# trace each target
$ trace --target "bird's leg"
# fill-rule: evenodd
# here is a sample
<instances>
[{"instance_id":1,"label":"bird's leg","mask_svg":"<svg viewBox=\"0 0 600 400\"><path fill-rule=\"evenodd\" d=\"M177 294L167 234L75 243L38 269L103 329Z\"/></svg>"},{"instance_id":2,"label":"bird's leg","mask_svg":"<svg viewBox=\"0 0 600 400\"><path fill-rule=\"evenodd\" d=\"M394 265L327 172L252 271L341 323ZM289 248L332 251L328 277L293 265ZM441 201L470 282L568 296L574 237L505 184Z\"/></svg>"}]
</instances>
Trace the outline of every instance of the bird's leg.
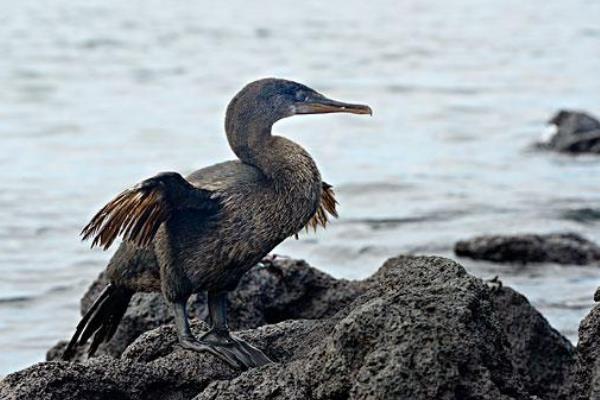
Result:
<instances>
[{"instance_id":1,"label":"bird's leg","mask_svg":"<svg viewBox=\"0 0 600 400\"><path fill-rule=\"evenodd\" d=\"M208 304L212 327L210 331L203 335L199 340L195 338L190 329L185 300L173 303L173 307L178 338L182 347L190 350L208 352L212 354L236 369L245 369L260 366L272 362L262 351L242 340L230 335L227 323L227 308L225 292L214 293L208 292Z\"/></svg>"},{"instance_id":2,"label":"bird's leg","mask_svg":"<svg viewBox=\"0 0 600 400\"><path fill-rule=\"evenodd\" d=\"M203 343L195 338L190 329L187 311L186 301L184 300L173 303L173 308L177 333L178 339L181 346L187 349L204 352L208 352L212 354L233 367L237 369L244 367L235 358L228 354L220 352L213 346Z\"/></svg>"},{"instance_id":3,"label":"bird's leg","mask_svg":"<svg viewBox=\"0 0 600 400\"><path fill-rule=\"evenodd\" d=\"M238 338L231 336L229 330L227 320L227 299L226 292L208 292L208 304L210 317L212 326L210 331L205 334L200 338L200 342L208 346L212 346L219 351L235 358L239 363L248 368L264 365L272 362L262 351L257 348Z\"/></svg>"},{"instance_id":4,"label":"bird's leg","mask_svg":"<svg viewBox=\"0 0 600 400\"><path fill-rule=\"evenodd\" d=\"M205 342L221 345L229 345L233 342L229 332L227 317L227 300L225 292L208 292L207 299L208 297L208 307L211 326L211 330L202 336L201 340Z\"/></svg>"}]
</instances>

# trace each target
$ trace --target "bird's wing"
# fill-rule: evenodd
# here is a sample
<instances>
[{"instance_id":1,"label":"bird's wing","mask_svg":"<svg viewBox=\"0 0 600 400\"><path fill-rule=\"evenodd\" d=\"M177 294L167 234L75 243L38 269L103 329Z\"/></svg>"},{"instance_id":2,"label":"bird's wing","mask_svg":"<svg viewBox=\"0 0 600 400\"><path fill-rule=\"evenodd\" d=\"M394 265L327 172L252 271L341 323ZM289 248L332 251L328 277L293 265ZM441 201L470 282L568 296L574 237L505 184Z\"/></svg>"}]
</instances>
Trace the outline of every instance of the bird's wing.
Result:
<instances>
[{"instance_id":1,"label":"bird's wing","mask_svg":"<svg viewBox=\"0 0 600 400\"><path fill-rule=\"evenodd\" d=\"M322 182L321 200L316 212L305 227L307 231L310 228L316 230L318 226L326 227L330 216L337 218L338 214L336 209L337 201L335 198L335 194L332 185L325 182Z\"/></svg>"},{"instance_id":2,"label":"bird's wing","mask_svg":"<svg viewBox=\"0 0 600 400\"><path fill-rule=\"evenodd\" d=\"M162 223L169 219L172 212L179 209L193 209L210 210L219 206L212 196L214 192L194 186L179 174L175 172L164 172L145 180L121 193L101 209L82 230L83 241L93 237L92 246L100 246L107 250L118 236L139 246L144 247L151 242Z\"/></svg>"}]
</instances>

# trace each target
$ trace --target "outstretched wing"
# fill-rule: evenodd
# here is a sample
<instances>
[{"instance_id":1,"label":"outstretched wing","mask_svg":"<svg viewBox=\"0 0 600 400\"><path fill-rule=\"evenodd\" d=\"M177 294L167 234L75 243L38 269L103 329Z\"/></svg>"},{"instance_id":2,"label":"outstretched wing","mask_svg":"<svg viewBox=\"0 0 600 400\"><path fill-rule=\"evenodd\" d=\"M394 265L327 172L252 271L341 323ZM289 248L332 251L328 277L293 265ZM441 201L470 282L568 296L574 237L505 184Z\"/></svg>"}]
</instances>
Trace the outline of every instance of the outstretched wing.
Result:
<instances>
[{"instance_id":1,"label":"outstretched wing","mask_svg":"<svg viewBox=\"0 0 600 400\"><path fill-rule=\"evenodd\" d=\"M174 210L187 208L210 209L216 206L215 200L211 199L211 191L195 187L179 174L175 172L165 172L145 180L131 188L124 191L102 208L83 229L81 233L84 241L93 237L92 246L100 246L107 250L118 236L139 246L143 247L148 245L154 237L161 224L166 221Z\"/></svg>"},{"instance_id":2,"label":"outstretched wing","mask_svg":"<svg viewBox=\"0 0 600 400\"><path fill-rule=\"evenodd\" d=\"M320 204L316 212L307 224L305 228L307 229L311 228L316 231L318 226L325 228L329 221L330 216L337 218L338 214L336 208L337 203L332 185L322 181L322 191Z\"/></svg>"}]
</instances>

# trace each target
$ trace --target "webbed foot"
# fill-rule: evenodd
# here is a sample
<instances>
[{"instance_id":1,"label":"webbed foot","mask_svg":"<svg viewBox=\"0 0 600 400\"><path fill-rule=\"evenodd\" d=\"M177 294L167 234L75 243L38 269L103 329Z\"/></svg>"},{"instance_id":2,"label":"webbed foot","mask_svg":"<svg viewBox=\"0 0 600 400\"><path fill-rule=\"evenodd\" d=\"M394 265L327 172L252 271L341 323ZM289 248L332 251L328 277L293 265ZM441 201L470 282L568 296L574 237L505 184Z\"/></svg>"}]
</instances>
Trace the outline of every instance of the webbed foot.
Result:
<instances>
[{"instance_id":1,"label":"webbed foot","mask_svg":"<svg viewBox=\"0 0 600 400\"><path fill-rule=\"evenodd\" d=\"M241 369L244 367L237 360L233 355L228 352L224 352L221 347L206 343L198 340L194 338L187 338L180 341L180 344L183 348L195 351L202 352L207 352L213 355L229 365L235 369Z\"/></svg>"},{"instance_id":2,"label":"webbed foot","mask_svg":"<svg viewBox=\"0 0 600 400\"><path fill-rule=\"evenodd\" d=\"M246 369L261 366L272 362L261 350L236 337L231 336L227 325L226 310L226 297L224 292L214 293L209 291L208 298L209 313L213 328L198 339L192 334L187 316L186 301L181 301L173 303L176 327L180 345L187 349L209 353L220 359L235 369Z\"/></svg>"},{"instance_id":3,"label":"webbed foot","mask_svg":"<svg viewBox=\"0 0 600 400\"><path fill-rule=\"evenodd\" d=\"M218 334L213 331L209 331L199 339L191 338L186 338L180 341L181 347L196 351L207 352L217 357L235 369L247 369L257 367L268 364L272 362L262 351L241 339L231 336L227 333L222 334Z\"/></svg>"}]
</instances>

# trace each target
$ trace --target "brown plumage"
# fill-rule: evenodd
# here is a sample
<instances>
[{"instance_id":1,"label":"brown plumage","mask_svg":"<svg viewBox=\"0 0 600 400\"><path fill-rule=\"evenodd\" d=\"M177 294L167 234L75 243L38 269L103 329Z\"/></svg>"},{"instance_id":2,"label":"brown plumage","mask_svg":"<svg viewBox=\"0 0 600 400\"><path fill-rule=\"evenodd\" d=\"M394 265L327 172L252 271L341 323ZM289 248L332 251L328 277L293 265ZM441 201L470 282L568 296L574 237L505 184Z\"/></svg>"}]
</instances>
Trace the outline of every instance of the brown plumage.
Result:
<instances>
[{"instance_id":1,"label":"brown plumage","mask_svg":"<svg viewBox=\"0 0 600 400\"><path fill-rule=\"evenodd\" d=\"M132 242L141 247L147 246L154 237L161 223L168 219L169 207L163 200L160 191L147 191L139 188L138 190L127 190L123 192L101 209L84 228L81 233L84 241L94 235L91 247L98 245L105 249L109 248L116 238L121 234L124 240Z\"/></svg>"},{"instance_id":2,"label":"brown plumage","mask_svg":"<svg viewBox=\"0 0 600 400\"><path fill-rule=\"evenodd\" d=\"M316 230L318 226L326 227L329 221L328 214L336 218L338 217L336 206L338 203L335 197L335 194L332 186L325 182L322 182L322 189L320 203L315 214L309 221L306 228L311 227Z\"/></svg>"},{"instance_id":3,"label":"brown plumage","mask_svg":"<svg viewBox=\"0 0 600 400\"><path fill-rule=\"evenodd\" d=\"M136 292L161 291L174 312L179 341L186 348L210 353L237 367L246 368L264 364L270 361L261 351L230 335L227 328L225 294L236 286L242 275L285 239L296 234L301 230L327 225L330 216L337 217L336 202L332 186L323 182L315 162L300 145L270 132L275 121L294 115L336 112L371 114L369 106L344 103L331 100L304 85L279 79L264 79L248 85L234 97L227 108L225 129L230 146L239 160L229 161L198 170L185 178L176 172L160 173L121 193L101 209L82 230L83 239L92 239L92 246L110 247L119 235L124 240L106 268L110 284L82 319L63 357L69 359L76 347L92 339L89 353L93 354L101 343L110 340L127 308L131 296ZM192 335L188 323L186 303L191 293L207 291L212 329L199 340Z\"/></svg>"},{"instance_id":4,"label":"brown plumage","mask_svg":"<svg viewBox=\"0 0 600 400\"><path fill-rule=\"evenodd\" d=\"M304 230L308 232L311 227L315 232L320 225L324 230L329 222L329 215L337 219L338 215L336 207L338 203L335 197L333 186L325 182L322 182L322 191L319 205L315 213L308 222L304 228ZM298 233L296 233L294 238L298 239L299 237Z\"/></svg>"},{"instance_id":5,"label":"brown plumage","mask_svg":"<svg viewBox=\"0 0 600 400\"><path fill-rule=\"evenodd\" d=\"M148 180L130 189L125 190L103 207L81 231L82 240L92 239L91 247L97 246L108 249L117 237L121 236L124 241L130 242L140 247L146 247L154 238L161 224L169 219L171 211L161 185ZM322 181L322 189L320 202L316 211L304 228L307 232L311 228L315 231L319 226L326 228L329 221L329 215L335 218L339 217L336 208L337 203L332 185Z\"/></svg>"}]
</instances>

